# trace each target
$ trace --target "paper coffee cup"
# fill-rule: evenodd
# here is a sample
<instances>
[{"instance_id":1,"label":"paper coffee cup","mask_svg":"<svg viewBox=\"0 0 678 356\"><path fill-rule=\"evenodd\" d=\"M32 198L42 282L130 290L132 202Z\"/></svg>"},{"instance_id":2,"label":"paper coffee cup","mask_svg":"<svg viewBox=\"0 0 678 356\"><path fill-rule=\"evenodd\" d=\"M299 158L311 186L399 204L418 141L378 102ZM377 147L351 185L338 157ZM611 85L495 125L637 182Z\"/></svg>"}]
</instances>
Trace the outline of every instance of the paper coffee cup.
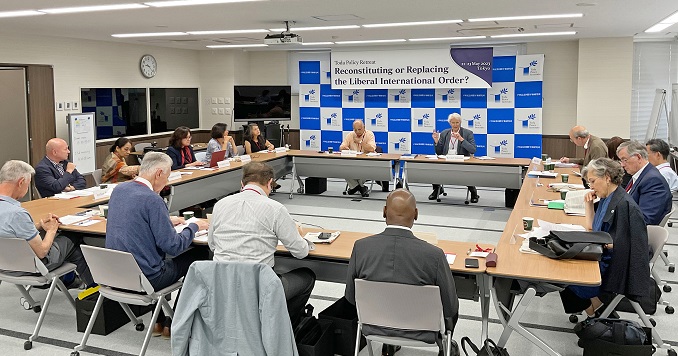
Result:
<instances>
[{"instance_id":1,"label":"paper coffee cup","mask_svg":"<svg viewBox=\"0 0 678 356\"><path fill-rule=\"evenodd\" d=\"M100 216L107 218L108 212L108 205L99 205Z\"/></svg>"},{"instance_id":2,"label":"paper coffee cup","mask_svg":"<svg viewBox=\"0 0 678 356\"><path fill-rule=\"evenodd\" d=\"M184 213L183 211L183 216L186 221L194 217L195 213L192 211L185 211Z\"/></svg>"},{"instance_id":3,"label":"paper coffee cup","mask_svg":"<svg viewBox=\"0 0 678 356\"><path fill-rule=\"evenodd\" d=\"M533 227L533 225L534 219L531 217L523 217L523 229L526 231L531 231Z\"/></svg>"},{"instance_id":4,"label":"paper coffee cup","mask_svg":"<svg viewBox=\"0 0 678 356\"><path fill-rule=\"evenodd\" d=\"M549 156L547 155L549 154L542 154L541 157L542 161L544 161L545 162Z\"/></svg>"},{"instance_id":5,"label":"paper coffee cup","mask_svg":"<svg viewBox=\"0 0 678 356\"><path fill-rule=\"evenodd\" d=\"M569 192L569 189L561 189L560 192L561 200L565 200L568 192Z\"/></svg>"},{"instance_id":6,"label":"paper coffee cup","mask_svg":"<svg viewBox=\"0 0 678 356\"><path fill-rule=\"evenodd\" d=\"M569 174L561 174L561 179L563 183L568 183L569 179Z\"/></svg>"},{"instance_id":7,"label":"paper coffee cup","mask_svg":"<svg viewBox=\"0 0 678 356\"><path fill-rule=\"evenodd\" d=\"M212 214L206 214L206 218L207 218L209 224L211 224L211 222Z\"/></svg>"}]
</instances>

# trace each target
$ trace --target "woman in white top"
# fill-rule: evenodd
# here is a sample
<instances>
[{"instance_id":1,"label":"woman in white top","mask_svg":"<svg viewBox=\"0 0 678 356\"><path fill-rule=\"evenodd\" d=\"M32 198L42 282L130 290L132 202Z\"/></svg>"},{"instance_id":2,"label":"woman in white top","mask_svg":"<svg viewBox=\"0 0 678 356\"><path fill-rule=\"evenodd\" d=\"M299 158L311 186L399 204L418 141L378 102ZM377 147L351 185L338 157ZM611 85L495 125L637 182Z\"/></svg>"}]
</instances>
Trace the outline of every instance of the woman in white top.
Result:
<instances>
[{"instance_id":1,"label":"woman in white top","mask_svg":"<svg viewBox=\"0 0 678 356\"><path fill-rule=\"evenodd\" d=\"M204 163L209 163L211 159L212 153L219 151L226 150L225 158L232 157L236 155L236 146L233 137L228 136L227 124L223 123L217 123L212 127L211 132L211 139L207 145L207 152L204 159Z\"/></svg>"}]
</instances>

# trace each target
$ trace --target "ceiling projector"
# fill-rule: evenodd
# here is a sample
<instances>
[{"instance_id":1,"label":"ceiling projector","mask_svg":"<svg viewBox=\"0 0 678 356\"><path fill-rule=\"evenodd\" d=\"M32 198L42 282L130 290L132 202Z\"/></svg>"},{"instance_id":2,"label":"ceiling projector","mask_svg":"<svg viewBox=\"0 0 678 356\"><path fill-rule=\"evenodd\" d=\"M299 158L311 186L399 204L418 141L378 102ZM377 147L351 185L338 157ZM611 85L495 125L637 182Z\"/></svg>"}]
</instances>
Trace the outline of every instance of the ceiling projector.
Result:
<instances>
[{"instance_id":1,"label":"ceiling projector","mask_svg":"<svg viewBox=\"0 0 678 356\"><path fill-rule=\"evenodd\" d=\"M303 42L302 37L296 34L291 33L287 32L285 32L278 34L270 34L266 36L264 40L264 44L269 45L275 45L296 44L300 44Z\"/></svg>"}]
</instances>

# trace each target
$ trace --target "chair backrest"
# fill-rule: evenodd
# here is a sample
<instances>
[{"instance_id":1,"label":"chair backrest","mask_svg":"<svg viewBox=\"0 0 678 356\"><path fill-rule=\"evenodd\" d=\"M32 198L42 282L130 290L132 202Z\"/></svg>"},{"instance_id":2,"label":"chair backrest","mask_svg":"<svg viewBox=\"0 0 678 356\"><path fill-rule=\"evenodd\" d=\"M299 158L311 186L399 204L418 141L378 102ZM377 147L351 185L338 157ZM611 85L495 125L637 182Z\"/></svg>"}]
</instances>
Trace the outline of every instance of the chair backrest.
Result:
<instances>
[{"instance_id":1,"label":"chair backrest","mask_svg":"<svg viewBox=\"0 0 678 356\"><path fill-rule=\"evenodd\" d=\"M195 155L197 161L204 161L207 153L206 151L199 151L201 152L196 152Z\"/></svg>"},{"instance_id":2,"label":"chair backrest","mask_svg":"<svg viewBox=\"0 0 678 356\"><path fill-rule=\"evenodd\" d=\"M135 152L139 152L143 153L145 147L149 147L153 145L152 144L147 142L143 142L145 143L141 143L135 144L134 149Z\"/></svg>"},{"instance_id":3,"label":"chair backrest","mask_svg":"<svg viewBox=\"0 0 678 356\"><path fill-rule=\"evenodd\" d=\"M651 225L647 225L648 238L648 242L650 249L654 252L650 260L650 264L652 265L663 251L664 244L667 242L669 234L667 229L661 226Z\"/></svg>"},{"instance_id":4,"label":"chair backrest","mask_svg":"<svg viewBox=\"0 0 678 356\"><path fill-rule=\"evenodd\" d=\"M236 152L238 156L243 155L245 154L245 150L244 145L240 145L236 146Z\"/></svg>"},{"instance_id":5,"label":"chair backrest","mask_svg":"<svg viewBox=\"0 0 678 356\"><path fill-rule=\"evenodd\" d=\"M0 270L33 273L37 273L36 262L36 256L26 240L19 238L0 237Z\"/></svg>"},{"instance_id":6,"label":"chair backrest","mask_svg":"<svg viewBox=\"0 0 678 356\"><path fill-rule=\"evenodd\" d=\"M150 284L140 269L132 254L131 253L86 245L81 245L82 252L95 282L101 285L139 292L153 293L154 291Z\"/></svg>"},{"instance_id":7,"label":"chair backrest","mask_svg":"<svg viewBox=\"0 0 678 356\"><path fill-rule=\"evenodd\" d=\"M97 185L101 184L102 174L102 169L97 169L92 172L92 177L95 183L95 185Z\"/></svg>"},{"instance_id":8,"label":"chair backrest","mask_svg":"<svg viewBox=\"0 0 678 356\"><path fill-rule=\"evenodd\" d=\"M355 279L355 299L360 323L390 328L414 330L438 331L444 334L443 311L439 288L435 286L418 286L403 284L371 281Z\"/></svg>"},{"instance_id":9,"label":"chair backrest","mask_svg":"<svg viewBox=\"0 0 678 356\"><path fill-rule=\"evenodd\" d=\"M676 208L672 205L671 211L665 215L659 224L660 227L665 227L666 224L673 213L675 212Z\"/></svg>"}]
</instances>

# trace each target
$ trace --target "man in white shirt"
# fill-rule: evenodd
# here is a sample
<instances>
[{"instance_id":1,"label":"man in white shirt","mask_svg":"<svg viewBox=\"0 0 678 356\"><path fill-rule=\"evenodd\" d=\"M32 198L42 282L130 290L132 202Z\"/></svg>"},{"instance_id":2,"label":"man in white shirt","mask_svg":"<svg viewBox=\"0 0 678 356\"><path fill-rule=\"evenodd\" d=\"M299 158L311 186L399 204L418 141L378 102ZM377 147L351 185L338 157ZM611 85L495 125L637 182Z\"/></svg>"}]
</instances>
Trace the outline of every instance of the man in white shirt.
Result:
<instances>
[{"instance_id":1,"label":"man in white shirt","mask_svg":"<svg viewBox=\"0 0 678 356\"><path fill-rule=\"evenodd\" d=\"M367 153L375 152L376 146L375 136L373 132L365 129L364 123L360 119L353 121L353 132L350 132L344 139L340 146L340 150L350 150ZM368 197L369 195L367 186L364 186L365 180L353 179L345 179L349 187L347 192L350 196L360 191L362 197Z\"/></svg>"},{"instance_id":2,"label":"man in white shirt","mask_svg":"<svg viewBox=\"0 0 678 356\"><path fill-rule=\"evenodd\" d=\"M280 203L268 198L275 173L270 166L261 162L251 162L243 166L242 189L240 193L228 196L218 201L214 208L208 232L208 241L210 249L214 252L214 261L250 262L261 263L274 267L274 255L279 240L294 257L301 259L307 256L310 249L309 243L301 237L301 229L297 227L286 208ZM299 268L280 275L283 286L292 325L296 325L302 315L315 283L315 274L309 268Z\"/></svg>"},{"instance_id":3,"label":"man in white shirt","mask_svg":"<svg viewBox=\"0 0 678 356\"><path fill-rule=\"evenodd\" d=\"M670 153L669 145L664 140L658 139L651 139L646 144L646 148L648 152L648 159L651 164L655 166L666 180L672 193L678 191L678 176L674 170L671 167L667 160Z\"/></svg>"}]
</instances>

